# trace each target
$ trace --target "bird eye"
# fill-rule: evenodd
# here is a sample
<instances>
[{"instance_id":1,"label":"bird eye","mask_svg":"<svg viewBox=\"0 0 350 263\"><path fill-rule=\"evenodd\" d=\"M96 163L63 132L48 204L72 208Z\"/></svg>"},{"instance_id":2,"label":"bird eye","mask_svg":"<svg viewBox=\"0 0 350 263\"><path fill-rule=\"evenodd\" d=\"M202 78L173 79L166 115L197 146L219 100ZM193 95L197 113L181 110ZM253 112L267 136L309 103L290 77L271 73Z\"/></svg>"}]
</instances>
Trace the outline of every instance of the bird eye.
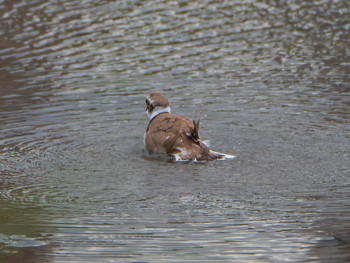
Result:
<instances>
[{"instance_id":1,"label":"bird eye","mask_svg":"<svg viewBox=\"0 0 350 263\"><path fill-rule=\"evenodd\" d=\"M151 102L147 99L146 98L146 103L147 105L146 110L150 111L149 112L153 111L154 107Z\"/></svg>"}]
</instances>

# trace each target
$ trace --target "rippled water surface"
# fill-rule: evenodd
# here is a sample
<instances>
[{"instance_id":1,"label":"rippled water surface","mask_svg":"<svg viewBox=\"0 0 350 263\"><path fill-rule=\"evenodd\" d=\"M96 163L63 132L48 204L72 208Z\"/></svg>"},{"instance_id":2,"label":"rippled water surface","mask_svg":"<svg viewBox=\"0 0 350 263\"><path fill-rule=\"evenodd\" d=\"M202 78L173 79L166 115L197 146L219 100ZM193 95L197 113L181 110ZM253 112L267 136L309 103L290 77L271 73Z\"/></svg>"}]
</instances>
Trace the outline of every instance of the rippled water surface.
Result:
<instances>
[{"instance_id":1,"label":"rippled water surface","mask_svg":"<svg viewBox=\"0 0 350 263\"><path fill-rule=\"evenodd\" d=\"M346 262L350 260L350 175L349 171L350 9L348 1L167 1L48 1L38 0L26 1L0 0L0 262L310 262ZM150 158L144 150L143 135L148 123L144 99L152 91L161 91L171 100L173 112L195 119L201 118L202 138L211 140L212 149L237 155L235 160L208 163L203 165L176 163Z\"/></svg>"}]
</instances>

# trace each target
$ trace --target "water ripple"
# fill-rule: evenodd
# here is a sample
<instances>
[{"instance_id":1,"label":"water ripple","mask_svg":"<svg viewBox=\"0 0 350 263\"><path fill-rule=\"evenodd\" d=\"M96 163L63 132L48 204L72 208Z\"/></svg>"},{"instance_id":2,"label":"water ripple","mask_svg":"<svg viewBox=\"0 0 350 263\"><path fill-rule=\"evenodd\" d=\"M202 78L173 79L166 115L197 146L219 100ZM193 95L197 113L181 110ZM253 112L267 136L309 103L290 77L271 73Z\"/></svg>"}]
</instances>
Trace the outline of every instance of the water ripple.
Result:
<instances>
[{"instance_id":1,"label":"water ripple","mask_svg":"<svg viewBox=\"0 0 350 263\"><path fill-rule=\"evenodd\" d=\"M264 3L257 1L99 1L85 0L63 1L5 1L0 1L1 32L0 55L0 215L7 215L0 240L4 247L0 254L17 256L12 262L65 262L69 261L104 262L119 260L128 262L141 261L225 261L250 262L313 261L322 260L322 249L328 246L335 260L346 261L348 213L349 107L348 99L349 85L349 5L343 1L294 2L290 1ZM145 95L155 90L165 92L172 104L172 111L201 121L203 139L211 139L214 149L238 155L235 161L199 165L175 164L147 158L142 140L148 121L144 111ZM25 247L44 247L48 250L29 250ZM24 212L20 207L37 209ZM336 222L330 230L328 222Z\"/></svg>"}]
</instances>

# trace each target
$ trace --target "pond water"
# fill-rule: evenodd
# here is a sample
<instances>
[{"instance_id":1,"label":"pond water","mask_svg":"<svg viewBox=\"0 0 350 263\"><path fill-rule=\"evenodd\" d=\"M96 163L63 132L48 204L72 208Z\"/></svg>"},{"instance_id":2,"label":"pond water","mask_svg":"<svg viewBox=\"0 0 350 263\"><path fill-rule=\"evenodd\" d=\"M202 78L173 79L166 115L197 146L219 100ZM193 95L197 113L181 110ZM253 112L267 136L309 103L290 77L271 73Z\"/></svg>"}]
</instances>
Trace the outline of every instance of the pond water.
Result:
<instances>
[{"instance_id":1,"label":"pond water","mask_svg":"<svg viewBox=\"0 0 350 263\"><path fill-rule=\"evenodd\" d=\"M26 1L0 0L0 262L331 262L348 262L350 258L350 175L349 170L350 8L346 1L224 1L94 1L90 0L60 1ZM196 119L201 118L201 137L211 140L212 149L238 156L234 160L211 162L203 165L176 163L149 157L144 149L143 135L148 124L145 108L145 98L152 90L164 93L172 103L172 112Z\"/></svg>"}]
</instances>

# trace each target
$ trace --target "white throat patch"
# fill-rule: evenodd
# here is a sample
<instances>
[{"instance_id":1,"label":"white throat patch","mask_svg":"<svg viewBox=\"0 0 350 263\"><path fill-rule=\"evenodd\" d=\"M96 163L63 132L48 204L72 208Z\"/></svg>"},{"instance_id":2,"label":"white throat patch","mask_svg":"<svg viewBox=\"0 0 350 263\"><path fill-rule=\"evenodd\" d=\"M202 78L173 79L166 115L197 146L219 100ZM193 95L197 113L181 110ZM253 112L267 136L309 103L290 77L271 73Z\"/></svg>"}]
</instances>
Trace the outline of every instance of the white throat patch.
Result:
<instances>
[{"instance_id":1,"label":"white throat patch","mask_svg":"<svg viewBox=\"0 0 350 263\"><path fill-rule=\"evenodd\" d=\"M158 115L162 113L170 113L171 109L170 111L170 107L163 108L157 107L150 113L147 111L147 114L150 119L151 120Z\"/></svg>"}]
</instances>

